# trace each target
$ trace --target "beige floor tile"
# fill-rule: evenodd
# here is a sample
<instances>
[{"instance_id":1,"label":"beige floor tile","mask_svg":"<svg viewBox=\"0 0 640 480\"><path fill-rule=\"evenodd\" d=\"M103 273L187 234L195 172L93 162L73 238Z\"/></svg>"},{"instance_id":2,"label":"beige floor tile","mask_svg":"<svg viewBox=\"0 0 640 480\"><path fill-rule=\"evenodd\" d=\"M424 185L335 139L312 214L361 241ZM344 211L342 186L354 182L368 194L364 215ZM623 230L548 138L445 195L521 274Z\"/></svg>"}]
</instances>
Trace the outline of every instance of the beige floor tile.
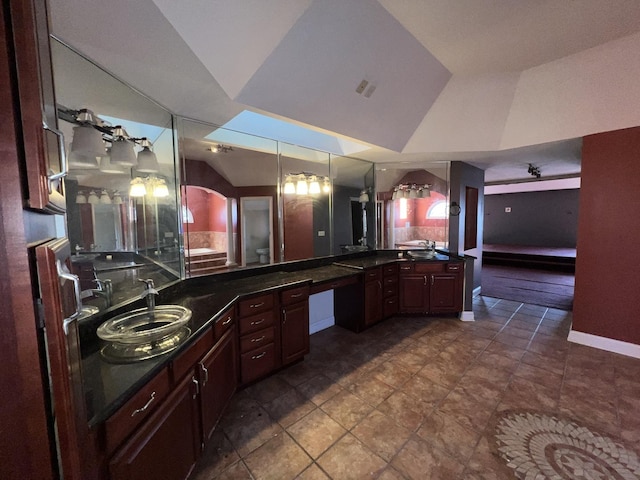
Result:
<instances>
[{"instance_id":1,"label":"beige floor tile","mask_svg":"<svg viewBox=\"0 0 640 480\"><path fill-rule=\"evenodd\" d=\"M378 406L377 409L388 416L394 419L398 424L411 431L415 431L419 427L426 417L430 414L433 409L432 404L418 400L400 391L397 391Z\"/></svg>"},{"instance_id":2,"label":"beige floor tile","mask_svg":"<svg viewBox=\"0 0 640 480\"><path fill-rule=\"evenodd\" d=\"M435 480L449 480L458 478L464 469L463 464L458 461L447 453L441 450L429 443L417 437L412 437L400 451L392 461L392 466L407 478L414 480L422 480L426 479Z\"/></svg>"},{"instance_id":3,"label":"beige floor tile","mask_svg":"<svg viewBox=\"0 0 640 480\"><path fill-rule=\"evenodd\" d=\"M282 433L282 427L276 422L271 419L265 410L260 407L249 410L240 416L231 419L226 417L222 419L221 426L223 430L240 456L244 457L251 452L276 435Z\"/></svg>"},{"instance_id":4,"label":"beige floor tile","mask_svg":"<svg viewBox=\"0 0 640 480\"><path fill-rule=\"evenodd\" d=\"M255 480L250 473L243 461L239 461L228 468L215 478L215 480Z\"/></svg>"},{"instance_id":5,"label":"beige floor tile","mask_svg":"<svg viewBox=\"0 0 640 480\"><path fill-rule=\"evenodd\" d=\"M344 390L323 404L320 408L332 418L345 428L350 429L363 419L373 408L362 400L349 392Z\"/></svg>"},{"instance_id":6,"label":"beige floor tile","mask_svg":"<svg viewBox=\"0 0 640 480\"><path fill-rule=\"evenodd\" d=\"M394 420L378 411L373 411L365 418L352 430L352 434L375 453L388 462L406 442L411 437L411 431L398 425Z\"/></svg>"},{"instance_id":7,"label":"beige floor tile","mask_svg":"<svg viewBox=\"0 0 640 480\"><path fill-rule=\"evenodd\" d=\"M316 465L318 464L313 463L296 478L296 480L330 480L328 476Z\"/></svg>"},{"instance_id":8,"label":"beige floor tile","mask_svg":"<svg viewBox=\"0 0 640 480\"><path fill-rule=\"evenodd\" d=\"M341 437L346 433L346 430L320 409L316 409L290 426L287 430L300 446L315 460Z\"/></svg>"},{"instance_id":9,"label":"beige floor tile","mask_svg":"<svg viewBox=\"0 0 640 480\"><path fill-rule=\"evenodd\" d=\"M395 391L394 388L381 381L376 378L375 374L372 372L362 376L347 388L350 392L357 396L362 400L374 407L378 405L391 395Z\"/></svg>"},{"instance_id":10,"label":"beige floor tile","mask_svg":"<svg viewBox=\"0 0 640 480\"><path fill-rule=\"evenodd\" d=\"M264 408L275 421L285 428L294 423L311 411L318 407L307 399L306 397L296 390L292 389L268 403L264 404Z\"/></svg>"},{"instance_id":11,"label":"beige floor tile","mask_svg":"<svg viewBox=\"0 0 640 480\"><path fill-rule=\"evenodd\" d=\"M425 420L417 433L419 437L450 454L464 464L465 464L474 451L481 434L459 423L454 416L439 411L435 411Z\"/></svg>"},{"instance_id":12,"label":"beige floor tile","mask_svg":"<svg viewBox=\"0 0 640 480\"><path fill-rule=\"evenodd\" d=\"M244 459L247 466L256 480L281 480L294 479L310 465L312 460L285 432L274 437L253 452Z\"/></svg>"},{"instance_id":13,"label":"beige floor tile","mask_svg":"<svg viewBox=\"0 0 640 480\"><path fill-rule=\"evenodd\" d=\"M375 478L386 468L387 464L384 460L375 454L350 433L343 437L318 459L317 463L332 479L349 480L353 479L358 480L366 478Z\"/></svg>"},{"instance_id":14,"label":"beige floor tile","mask_svg":"<svg viewBox=\"0 0 640 480\"><path fill-rule=\"evenodd\" d=\"M309 400L319 407L321 405L338 393L342 391L342 388L331 379L322 374L316 376L297 386L296 389Z\"/></svg>"}]
</instances>

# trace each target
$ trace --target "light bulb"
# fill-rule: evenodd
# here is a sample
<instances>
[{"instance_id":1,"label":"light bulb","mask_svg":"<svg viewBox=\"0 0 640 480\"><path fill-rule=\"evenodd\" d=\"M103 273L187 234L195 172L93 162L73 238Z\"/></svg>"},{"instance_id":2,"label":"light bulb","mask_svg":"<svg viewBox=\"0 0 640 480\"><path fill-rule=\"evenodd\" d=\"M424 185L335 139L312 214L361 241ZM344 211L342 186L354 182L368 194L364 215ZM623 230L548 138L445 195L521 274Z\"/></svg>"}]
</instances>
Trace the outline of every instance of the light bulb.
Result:
<instances>
[{"instance_id":1,"label":"light bulb","mask_svg":"<svg viewBox=\"0 0 640 480\"><path fill-rule=\"evenodd\" d=\"M287 176L285 182L283 193L286 194L295 194L296 190L291 176Z\"/></svg>"},{"instance_id":2,"label":"light bulb","mask_svg":"<svg viewBox=\"0 0 640 480\"><path fill-rule=\"evenodd\" d=\"M309 193L312 194L318 194L321 192L320 185L317 179L317 177L313 176L312 176L310 181L309 188Z\"/></svg>"},{"instance_id":3,"label":"light bulb","mask_svg":"<svg viewBox=\"0 0 640 480\"><path fill-rule=\"evenodd\" d=\"M304 176L303 176L298 180L296 188L296 193L299 195L306 195L308 192L308 185L306 180Z\"/></svg>"}]
</instances>

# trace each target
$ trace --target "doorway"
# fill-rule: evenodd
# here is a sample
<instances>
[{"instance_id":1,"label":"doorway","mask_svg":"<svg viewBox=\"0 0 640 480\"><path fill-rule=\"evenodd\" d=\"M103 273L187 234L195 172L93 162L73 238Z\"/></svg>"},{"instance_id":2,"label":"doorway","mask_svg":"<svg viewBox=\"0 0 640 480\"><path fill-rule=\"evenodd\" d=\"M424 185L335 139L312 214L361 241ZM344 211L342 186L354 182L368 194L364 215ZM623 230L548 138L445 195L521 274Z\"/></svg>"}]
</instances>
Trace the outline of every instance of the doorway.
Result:
<instances>
[{"instance_id":1,"label":"doorway","mask_svg":"<svg viewBox=\"0 0 640 480\"><path fill-rule=\"evenodd\" d=\"M265 264L269 264L273 263L274 254L272 226L273 222L273 204L272 197L266 196L261 197L240 197L242 266Z\"/></svg>"}]
</instances>

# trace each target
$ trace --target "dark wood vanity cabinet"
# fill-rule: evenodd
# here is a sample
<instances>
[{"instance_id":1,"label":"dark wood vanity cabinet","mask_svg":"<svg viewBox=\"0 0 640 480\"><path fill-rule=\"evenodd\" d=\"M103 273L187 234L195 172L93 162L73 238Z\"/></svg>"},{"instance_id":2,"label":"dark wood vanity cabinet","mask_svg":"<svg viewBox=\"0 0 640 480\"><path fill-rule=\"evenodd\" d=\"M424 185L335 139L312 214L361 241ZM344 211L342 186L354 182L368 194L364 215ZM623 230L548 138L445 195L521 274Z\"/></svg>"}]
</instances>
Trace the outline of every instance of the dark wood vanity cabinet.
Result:
<instances>
[{"instance_id":1,"label":"dark wood vanity cabinet","mask_svg":"<svg viewBox=\"0 0 640 480\"><path fill-rule=\"evenodd\" d=\"M281 309L281 359L282 367L303 358L309 351L309 306L308 302L309 294L309 286L306 285L301 287L285 290L280 293Z\"/></svg>"},{"instance_id":2,"label":"dark wood vanity cabinet","mask_svg":"<svg viewBox=\"0 0 640 480\"><path fill-rule=\"evenodd\" d=\"M463 288L462 282L463 268L462 263L426 262L413 262L400 264L399 287L400 313L450 313L462 310Z\"/></svg>"},{"instance_id":3,"label":"dark wood vanity cabinet","mask_svg":"<svg viewBox=\"0 0 640 480\"><path fill-rule=\"evenodd\" d=\"M235 310L232 308L222 314L213 327L206 330L183 352L172 361L170 367L164 369L105 423L107 451L111 451L117 442L132 434L119 448L109 463L110 480L159 478L170 480L181 480L187 477L195 463L237 387L237 340L235 326Z\"/></svg>"},{"instance_id":4,"label":"dark wood vanity cabinet","mask_svg":"<svg viewBox=\"0 0 640 480\"><path fill-rule=\"evenodd\" d=\"M168 398L160 405L148 419L122 447L109 463L110 480L143 480L154 478L182 480L189 475L200 453L200 436L197 380L194 375L185 377L172 392Z\"/></svg>"}]
</instances>

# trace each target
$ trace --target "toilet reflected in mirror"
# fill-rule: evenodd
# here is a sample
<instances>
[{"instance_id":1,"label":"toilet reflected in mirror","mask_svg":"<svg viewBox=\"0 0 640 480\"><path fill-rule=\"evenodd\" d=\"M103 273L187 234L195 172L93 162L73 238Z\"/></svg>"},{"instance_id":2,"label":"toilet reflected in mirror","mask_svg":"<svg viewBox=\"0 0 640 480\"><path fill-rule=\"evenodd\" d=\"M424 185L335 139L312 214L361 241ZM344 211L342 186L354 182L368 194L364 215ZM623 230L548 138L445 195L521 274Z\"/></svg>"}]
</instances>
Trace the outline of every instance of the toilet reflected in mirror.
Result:
<instances>
[{"instance_id":1,"label":"toilet reflected in mirror","mask_svg":"<svg viewBox=\"0 0 640 480\"><path fill-rule=\"evenodd\" d=\"M241 233L242 266L273 263L273 237L272 233L273 215L272 197L268 196L262 197L240 197Z\"/></svg>"}]
</instances>

